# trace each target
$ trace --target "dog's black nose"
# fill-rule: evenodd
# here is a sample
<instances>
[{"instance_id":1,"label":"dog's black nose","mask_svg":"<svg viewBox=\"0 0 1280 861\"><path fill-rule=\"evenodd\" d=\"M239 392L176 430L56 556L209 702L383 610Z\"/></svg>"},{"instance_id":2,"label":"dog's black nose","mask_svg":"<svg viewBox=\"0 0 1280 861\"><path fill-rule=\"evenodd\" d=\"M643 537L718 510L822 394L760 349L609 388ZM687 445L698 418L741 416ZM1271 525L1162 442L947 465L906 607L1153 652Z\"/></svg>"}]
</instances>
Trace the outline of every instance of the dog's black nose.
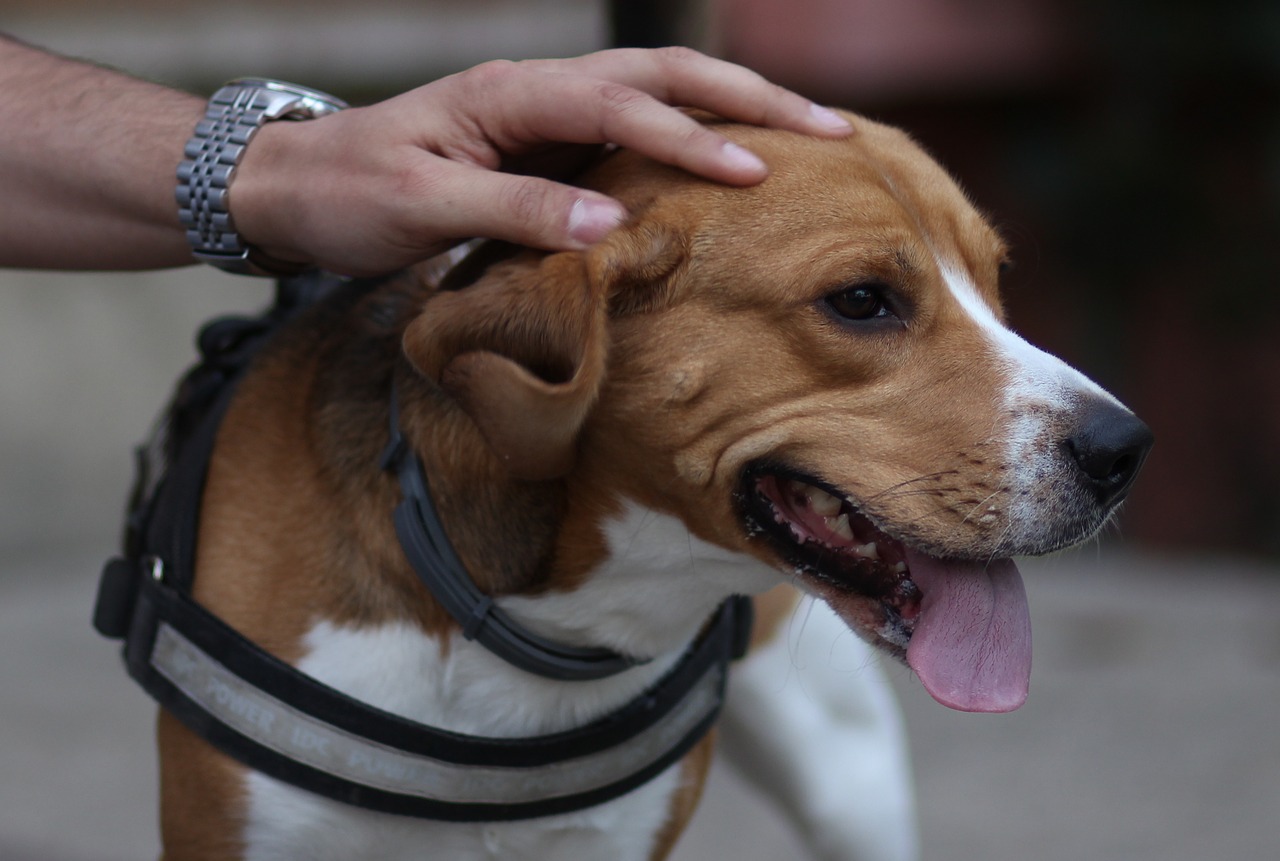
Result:
<instances>
[{"instance_id":1,"label":"dog's black nose","mask_svg":"<svg viewBox=\"0 0 1280 861\"><path fill-rule=\"evenodd\" d=\"M1138 473L1154 441L1154 437L1148 426L1126 409L1113 403L1098 401L1085 408L1075 431L1064 443L1067 452L1078 468L1082 479L1095 494L1101 507L1109 507L1119 503L1127 493Z\"/></svg>"}]
</instances>

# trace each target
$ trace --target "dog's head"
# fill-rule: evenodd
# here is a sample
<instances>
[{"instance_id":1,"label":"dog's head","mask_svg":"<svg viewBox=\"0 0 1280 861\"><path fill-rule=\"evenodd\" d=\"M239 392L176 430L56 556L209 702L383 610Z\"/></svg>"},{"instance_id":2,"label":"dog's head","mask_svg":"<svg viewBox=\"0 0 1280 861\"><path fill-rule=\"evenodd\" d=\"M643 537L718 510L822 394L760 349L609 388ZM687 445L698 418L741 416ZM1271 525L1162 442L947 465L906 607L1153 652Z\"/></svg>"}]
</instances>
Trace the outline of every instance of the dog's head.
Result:
<instances>
[{"instance_id":1,"label":"dog's head","mask_svg":"<svg viewBox=\"0 0 1280 861\"><path fill-rule=\"evenodd\" d=\"M725 132L765 157L773 173L762 185L744 190L717 186L621 152L587 178L628 205L634 219L587 253L546 254L523 251L486 267L473 284L437 295L405 334L406 351L417 368L453 395L512 474L531 481L569 476L680 517L699 538L764 559L828 601L859 634L910 662L934 697L954 707L979 710L1014 709L1025 696L1030 650L1025 598L1011 555L1046 553L1094 535L1122 500L1150 445L1150 432L1109 394L1058 360L1028 345L1005 326L998 292L1006 246L949 177L901 132L860 120L855 137L835 142L752 128L725 127Z\"/></svg>"}]
</instances>

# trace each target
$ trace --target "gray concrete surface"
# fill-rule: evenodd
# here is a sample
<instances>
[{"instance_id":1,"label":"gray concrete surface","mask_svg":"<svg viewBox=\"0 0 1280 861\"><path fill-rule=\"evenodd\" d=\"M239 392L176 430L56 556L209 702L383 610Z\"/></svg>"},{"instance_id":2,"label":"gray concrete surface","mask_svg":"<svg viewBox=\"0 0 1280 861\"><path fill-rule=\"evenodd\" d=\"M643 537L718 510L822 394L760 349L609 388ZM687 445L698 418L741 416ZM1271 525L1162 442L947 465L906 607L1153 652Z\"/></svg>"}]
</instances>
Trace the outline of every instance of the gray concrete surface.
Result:
<instances>
[{"instance_id":1,"label":"gray concrete surface","mask_svg":"<svg viewBox=\"0 0 1280 861\"><path fill-rule=\"evenodd\" d=\"M1032 698L1022 710L1009 716L965 716L932 703L904 670L894 672L912 739L926 861L1079 861L1194 861L1273 858L1280 835L1280 741L1274 725L1280 700L1280 571L1226 560L1181 560L1091 551L1025 565L1037 643ZM97 639L87 624L97 564L109 548L78 545L7 556L0 571L0 856L8 861L132 861L156 856L154 768L150 703L124 676L113 645ZM678 860L800 858L794 837L723 766L717 766L703 811L680 847Z\"/></svg>"}]
</instances>

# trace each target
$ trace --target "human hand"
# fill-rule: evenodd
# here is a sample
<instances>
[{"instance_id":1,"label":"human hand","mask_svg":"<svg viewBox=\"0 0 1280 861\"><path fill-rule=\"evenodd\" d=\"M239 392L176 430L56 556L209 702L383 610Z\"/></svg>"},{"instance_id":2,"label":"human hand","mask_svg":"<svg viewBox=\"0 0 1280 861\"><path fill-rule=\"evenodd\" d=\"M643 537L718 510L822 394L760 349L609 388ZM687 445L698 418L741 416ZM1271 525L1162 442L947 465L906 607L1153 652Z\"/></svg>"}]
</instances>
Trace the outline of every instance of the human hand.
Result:
<instances>
[{"instance_id":1,"label":"human hand","mask_svg":"<svg viewBox=\"0 0 1280 861\"><path fill-rule=\"evenodd\" d=\"M365 108L355 108L312 121L269 123L259 131L238 169L230 196L230 210L242 237L272 259L315 264L345 275L374 275L393 271L436 254L463 238L488 237L551 250L581 249L600 239L627 216L621 204L604 195L504 169L520 170L520 158L573 157L582 145L617 144L716 181L739 186L762 182L768 170L758 158L676 108L699 107L728 119L831 137L848 135L853 129L839 116L769 82L749 70L684 49L620 49L570 59L487 63Z\"/></svg>"}]
</instances>

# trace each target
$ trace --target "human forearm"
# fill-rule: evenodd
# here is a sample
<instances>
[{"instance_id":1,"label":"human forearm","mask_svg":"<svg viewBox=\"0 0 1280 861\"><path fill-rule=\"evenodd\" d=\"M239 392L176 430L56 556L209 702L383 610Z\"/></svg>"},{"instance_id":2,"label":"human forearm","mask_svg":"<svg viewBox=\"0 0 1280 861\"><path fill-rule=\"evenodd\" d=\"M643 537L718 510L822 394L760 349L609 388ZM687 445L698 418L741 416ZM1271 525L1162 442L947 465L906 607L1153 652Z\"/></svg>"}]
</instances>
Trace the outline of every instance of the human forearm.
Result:
<instances>
[{"instance_id":1,"label":"human forearm","mask_svg":"<svg viewBox=\"0 0 1280 861\"><path fill-rule=\"evenodd\" d=\"M106 69L49 54L0 36L0 261L0 265L37 268L132 269L181 265L192 262L173 196L175 170L186 141L204 108L200 98Z\"/></svg>"}]
</instances>

